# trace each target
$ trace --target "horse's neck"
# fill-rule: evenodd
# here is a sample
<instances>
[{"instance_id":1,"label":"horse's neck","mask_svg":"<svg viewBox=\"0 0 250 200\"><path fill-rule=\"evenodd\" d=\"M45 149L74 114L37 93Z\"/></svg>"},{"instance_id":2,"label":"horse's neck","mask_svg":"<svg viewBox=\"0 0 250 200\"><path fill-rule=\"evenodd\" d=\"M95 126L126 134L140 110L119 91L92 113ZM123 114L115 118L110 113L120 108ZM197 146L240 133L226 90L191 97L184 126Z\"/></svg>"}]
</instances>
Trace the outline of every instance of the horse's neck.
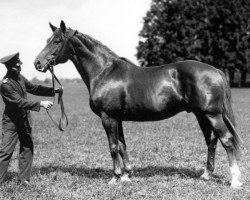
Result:
<instances>
[{"instance_id":1,"label":"horse's neck","mask_svg":"<svg viewBox=\"0 0 250 200\"><path fill-rule=\"evenodd\" d=\"M104 51L99 50L94 46L90 46L93 45L89 43L84 45L83 41L78 38L74 41L74 49L75 53L74 54L70 59L74 64L86 85L89 91L91 91L91 84L93 80L94 79L107 67L112 59L112 58L109 54Z\"/></svg>"},{"instance_id":2,"label":"horse's neck","mask_svg":"<svg viewBox=\"0 0 250 200\"><path fill-rule=\"evenodd\" d=\"M80 61L76 55L74 55L69 59L72 61L76 68L78 72L82 78L86 85L89 91L90 91L90 80L89 76L86 72L84 68L82 66Z\"/></svg>"}]
</instances>

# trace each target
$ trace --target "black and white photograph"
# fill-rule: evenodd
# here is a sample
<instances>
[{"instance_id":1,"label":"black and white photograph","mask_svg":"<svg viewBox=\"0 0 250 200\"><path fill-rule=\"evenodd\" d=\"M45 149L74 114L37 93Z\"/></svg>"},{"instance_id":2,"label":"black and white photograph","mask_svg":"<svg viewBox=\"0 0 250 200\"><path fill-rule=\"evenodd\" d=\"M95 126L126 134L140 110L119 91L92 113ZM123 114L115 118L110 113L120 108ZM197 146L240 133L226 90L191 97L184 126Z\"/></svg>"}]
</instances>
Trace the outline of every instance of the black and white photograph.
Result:
<instances>
[{"instance_id":1,"label":"black and white photograph","mask_svg":"<svg viewBox=\"0 0 250 200\"><path fill-rule=\"evenodd\" d=\"M0 7L0 131L0 200L126 200L250 200L250 0L95 0L0 0Z\"/></svg>"}]
</instances>

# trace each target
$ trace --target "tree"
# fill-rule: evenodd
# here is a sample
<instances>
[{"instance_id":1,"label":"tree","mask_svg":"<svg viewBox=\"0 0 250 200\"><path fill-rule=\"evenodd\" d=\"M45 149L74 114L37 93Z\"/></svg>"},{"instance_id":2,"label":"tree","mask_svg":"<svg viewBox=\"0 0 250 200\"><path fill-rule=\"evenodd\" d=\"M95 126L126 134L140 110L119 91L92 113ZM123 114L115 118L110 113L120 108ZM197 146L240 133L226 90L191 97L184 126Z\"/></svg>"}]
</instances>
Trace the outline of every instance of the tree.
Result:
<instances>
[{"instance_id":1,"label":"tree","mask_svg":"<svg viewBox=\"0 0 250 200\"><path fill-rule=\"evenodd\" d=\"M250 0L153 0L151 6L144 19L144 25L139 35L141 37L137 49L137 57L142 66L150 66L159 65L180 60L189 59L193 59L205 62L223 70L228 70L232 80L235 68L238 68L242 73L242 85L245 81L244 74L246 74L247 68L247 49L249 49L250 15Z\"/></svg>"}]
</instances>

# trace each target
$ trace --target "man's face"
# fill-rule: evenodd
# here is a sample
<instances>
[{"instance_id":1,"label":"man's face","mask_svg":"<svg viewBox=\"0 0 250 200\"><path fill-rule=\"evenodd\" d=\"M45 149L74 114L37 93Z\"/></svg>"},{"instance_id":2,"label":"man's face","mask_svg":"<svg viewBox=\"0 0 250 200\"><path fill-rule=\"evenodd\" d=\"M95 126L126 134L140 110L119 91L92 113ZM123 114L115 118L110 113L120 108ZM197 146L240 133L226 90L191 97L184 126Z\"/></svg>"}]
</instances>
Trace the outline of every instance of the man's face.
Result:
<instances>
[{"instance_id":1,"label":"man's face","mask_svg":"<svg viewBox=\"0 0 250 200\"><path fill-rule=\"evenodd\" d=\"M10 73L16 74L14 75L19 75L21 71L21 67L22 63L18 57L13 63L11 66L10 65L8 70L12 72Z\"/></svg>"}]
</instances>

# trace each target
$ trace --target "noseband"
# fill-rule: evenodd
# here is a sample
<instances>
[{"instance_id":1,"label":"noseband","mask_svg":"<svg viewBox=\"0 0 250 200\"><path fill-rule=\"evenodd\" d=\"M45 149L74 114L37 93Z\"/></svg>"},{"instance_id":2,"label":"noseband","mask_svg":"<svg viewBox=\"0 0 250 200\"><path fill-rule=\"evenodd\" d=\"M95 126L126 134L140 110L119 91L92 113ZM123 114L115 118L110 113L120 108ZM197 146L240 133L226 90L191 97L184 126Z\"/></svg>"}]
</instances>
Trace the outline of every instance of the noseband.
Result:
<instances>
[{"instance_id":1,"label":"noseband","mask_svg":"<svg viewBox=\"0 0 250 200\"><path fill-rule=\"evenodd\" d=\"M65 129L68 125L68 120L67 116L65 112L63 100L63 89L62 85L59 80L56 76L54 72L54 66L56 65L56 61L60 54L58 53L54 58L49 60L46 64L49 68L48 68L51 73L52 77L52 81L53 91L55 91L55 79L60 86L59 88L58 103L60 105L61 111L61 116L59 122L59 124L57 124L50 114L48 110L46 110L47 113L53 123L58 127L60 131L64 131ZM58 52L61 52L62 49L68 41L70 37L74 35L76 31L72 31L72 33L67 36L69 37L65 37L64 42L62 46ZM73 47L71 43L69 43L69 47L72 49L73 53L74 51ZM55 95L54 93L54 97L53 104L55 101Z\"/></svg>"}]
</instances>

